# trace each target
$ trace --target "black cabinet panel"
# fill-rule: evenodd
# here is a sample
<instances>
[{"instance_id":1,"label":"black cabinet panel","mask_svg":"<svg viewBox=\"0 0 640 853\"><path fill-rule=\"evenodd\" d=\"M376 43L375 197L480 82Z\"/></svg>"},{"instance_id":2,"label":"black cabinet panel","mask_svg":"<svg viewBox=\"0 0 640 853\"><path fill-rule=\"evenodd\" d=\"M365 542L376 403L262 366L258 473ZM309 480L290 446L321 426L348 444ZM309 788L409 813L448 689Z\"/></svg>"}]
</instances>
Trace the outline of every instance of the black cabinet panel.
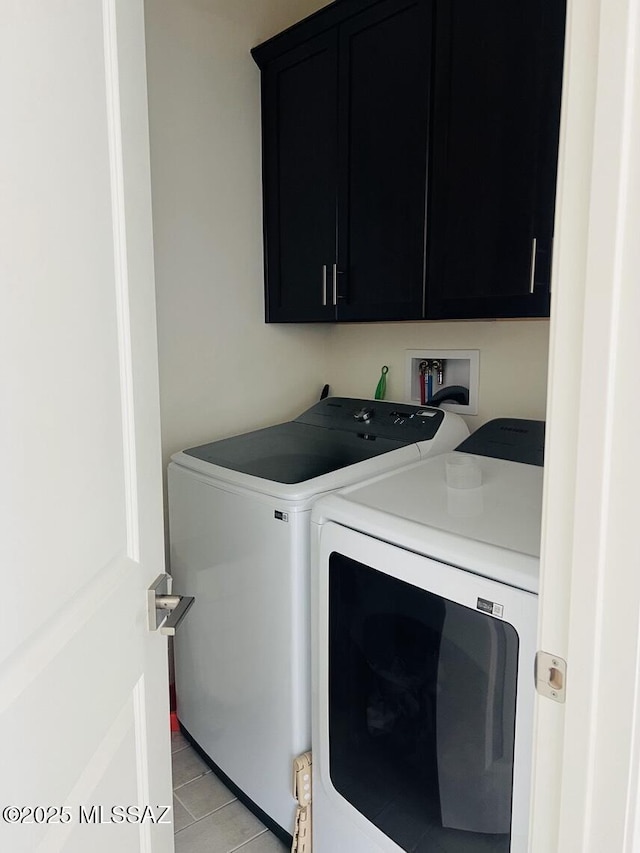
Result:
<instances>
[{"instance_id":1,"label":"black cabinet panel","mask_svg":"<svg viewBox=\"0 0 640 853\"><path fill-rule=\"evenodd\" d=\"M308 42L268 66L263 79L264 154L266 293L266 320L271 321L301 321L334 319L331 294L333 267L336 257L337 113L337 36L330 32Z\"/></svg>"},{"instance_id":2,"label":"black cabinet panel","mask_svg":"<svg viewBox=\"0 0 640 853\"><path fill-rule=\"evenodd\" d=\"M340 28L340 170L338 220L338 266L341 271L338 304L339 320L416 319L423 317L425 243L425 208L431 53L431 4L420 0L389 0L350 20Z\"/></svg>"},{"instance_id":3,"label":"black cabinet panel","mask_svg":"<svg viewBox=\"0 0 640 853\"><path fill-rule=\"evenodd\" d=\"M252 51L262 70L266 320L288 322L335 320L353 321L548 316L566 0L339 0Z\"/></svg>"},{"instance_id":4,"label":"black cabinet panel","mask_svg":"<svg viewBox=\"0 0 640 853\"><path fill-rule=\"evenodd\" d=\"M550 264L555 190L565 8L563 0L484 0L455 0L440 5L436 37L436 86L434 99L430 201L430 258L427 314L430 318L548 316Z\"/></svg>"}]
</instances>

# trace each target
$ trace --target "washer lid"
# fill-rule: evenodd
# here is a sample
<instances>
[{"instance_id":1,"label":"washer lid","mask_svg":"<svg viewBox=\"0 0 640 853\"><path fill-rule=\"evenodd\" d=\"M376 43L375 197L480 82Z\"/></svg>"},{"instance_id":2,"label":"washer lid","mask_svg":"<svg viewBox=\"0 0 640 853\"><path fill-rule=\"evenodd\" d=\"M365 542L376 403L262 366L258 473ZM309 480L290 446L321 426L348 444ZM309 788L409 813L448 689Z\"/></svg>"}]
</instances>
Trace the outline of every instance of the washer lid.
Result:
<instances>
[{"instance_id":1,"label":"washer lid","mask_svg":"<svg viewBox=\"0 0 640 853\"><path fill-rule=\"evenodd\" d=\"M302 483L411 444L432 440L443 423L445 413L436 409L396 403L349 398L328 397L320 401L293 421L242 434L185 450L184 454L214 465L277 483L291 484Z\"/></svg>"},{"instance_id":2,"label":"washer lid","mask_svg":"<svg viewBox=\"0 0 640 853\"><path fill-rule=\"evenodd\" d=\"M405 446L407 442L374 436L318 427L294 421L214 442L183 451L187 455L211 464L273 482L291 484L304 482L340 469Z\"/></svg>"}]
</instances>

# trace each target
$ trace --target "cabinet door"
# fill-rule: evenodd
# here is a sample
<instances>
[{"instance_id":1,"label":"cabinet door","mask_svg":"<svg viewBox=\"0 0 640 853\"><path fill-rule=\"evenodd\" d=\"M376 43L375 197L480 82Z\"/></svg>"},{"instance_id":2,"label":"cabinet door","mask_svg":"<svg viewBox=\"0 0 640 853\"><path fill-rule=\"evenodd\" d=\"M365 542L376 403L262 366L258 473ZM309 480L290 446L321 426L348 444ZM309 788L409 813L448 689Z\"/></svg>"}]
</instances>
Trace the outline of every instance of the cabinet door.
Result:
<instances>
[{"instance_id":1,"label":"cabinet door","mask_svg":"<svg viewBox=\"0 0 640 853\"><path fill-rule=\"evenodd\" d=\"M465 318L549 316L549 282L554 213L565 13L565 0L451 0L442 6L438 21L433 120L430 217L430 254L427 314L429 318Z\"/></svg>"},{"instance_id":2,"label":"cabinet door","mask_svg":"<svg viewBox=\"0 0 640 853\"><path fill-rule=\"evenodd\" d=\"M338 320L386 320L423 318L425 251L425 212L432 26L432 0L386 0L340 26L339 147L340 164L338 206Z\"/></svg>"},{"instance_id":3,"label":"cabinet door","mask_svg":"<svg viewBox=\"0 0 640 853\"><path fill-rule=\"evenodd\" d=\"M308 41L269 64L263 75L263 177L264 189L266 321L310 321L335 319L332 285L336 252L337 114L337 34L329 32Z\"/></svg>"}]
</instances>

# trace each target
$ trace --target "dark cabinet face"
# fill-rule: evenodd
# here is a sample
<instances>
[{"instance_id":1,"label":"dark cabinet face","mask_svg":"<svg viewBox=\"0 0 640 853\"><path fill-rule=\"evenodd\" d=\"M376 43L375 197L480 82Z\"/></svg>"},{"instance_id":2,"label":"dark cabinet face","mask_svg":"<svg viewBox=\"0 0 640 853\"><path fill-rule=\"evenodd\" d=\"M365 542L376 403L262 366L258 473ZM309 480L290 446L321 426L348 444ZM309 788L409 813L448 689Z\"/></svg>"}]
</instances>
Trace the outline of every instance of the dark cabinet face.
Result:
<instances>
[{"instance_id":1,"label":"dark cabinet face","mask_svg":"<svg viewBox=\"0 0 640 853\"><path fill-rule=\"evenodd\" d=\"M270 65L266 71L263 86L266 302L267 321L297 321L333 319L332 283L333 267L336 261L336 233L335 220L337 181L337 37L332 31L309 41Z\"/></svg>"},{"instance_id":2,"label":"dark cabinet face","mask_svg":"<svg viewBox=\"0 0 640 853\"><path fill-rule=\"evenodd\" d=\"M267 320L273 321L416 319L423 317L427 148L430 75L431 3L420 0L385 0L268 63L263 76L263 112Z\"/></svg>"},{"instance_id":3,"label":"dark cabinet face","mask_svg":"<svg viewBox=\"0 0 640 853\"><path fill-rule=\"evenodd\" d=\"M340 67L339 90L342 96L339 125L341 150L338 214L338 267L341 271L337 316L344 320L419 319L423 316L426 184L431 53L431 3L405 2L381 3L343 25L340 31Z\"/></svg>"},{"instance_id":4,"label":"dark cabinet face","mask_svg":"<svg viewBox=\"0 0 640 853\"><path fill-rule=\"evenodd\" d=\"M515 3L498 0L454 0L441 6L436 44L436 74L433 111L430 201L430 256L427 313L433 318L548 316L551 248L553 228L565 10L563 0L525 0Z\"/></svg>"},{"instance_id":5,"label":"dark cabinet face","mask_svg":"<svg viewBox=\"0 0 640 853\"><path fill-rule=\"evenodd\" d=\"M266 316L268 321L387 320L548 316L566 0L369 0L340 0L253 52L262 69Z\"/></svg>"}]
</instances>

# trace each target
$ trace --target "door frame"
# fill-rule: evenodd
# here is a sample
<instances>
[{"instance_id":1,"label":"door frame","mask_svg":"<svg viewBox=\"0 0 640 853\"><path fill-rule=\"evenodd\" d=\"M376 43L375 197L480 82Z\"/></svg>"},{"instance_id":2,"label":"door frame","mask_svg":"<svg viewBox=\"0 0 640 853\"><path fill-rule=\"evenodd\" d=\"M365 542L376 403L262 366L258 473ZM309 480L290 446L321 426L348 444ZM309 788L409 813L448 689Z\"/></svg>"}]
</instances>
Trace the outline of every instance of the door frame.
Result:
<instances>
[{"instance_id":1,"label":"door frame","mask_svg":"<svg viewBox=\"0 0 640 853\"><path fill-rule=\"evenodd\" d=\"M640 422L640 405L634 391L640 359L640 337L635 328L640 309L637 271L640 267L640 145L640 2L636 0L569 0L553 271L546 457L541 565L541 604L538 647L567 659L566 705L537 697L532 822L529 848L535 853L637 849L640 839L639 781L640 771L640 585L637 498L633 487L640 476L640 455L634 446L635 425Z\"/></svg>"}]
</instances>

